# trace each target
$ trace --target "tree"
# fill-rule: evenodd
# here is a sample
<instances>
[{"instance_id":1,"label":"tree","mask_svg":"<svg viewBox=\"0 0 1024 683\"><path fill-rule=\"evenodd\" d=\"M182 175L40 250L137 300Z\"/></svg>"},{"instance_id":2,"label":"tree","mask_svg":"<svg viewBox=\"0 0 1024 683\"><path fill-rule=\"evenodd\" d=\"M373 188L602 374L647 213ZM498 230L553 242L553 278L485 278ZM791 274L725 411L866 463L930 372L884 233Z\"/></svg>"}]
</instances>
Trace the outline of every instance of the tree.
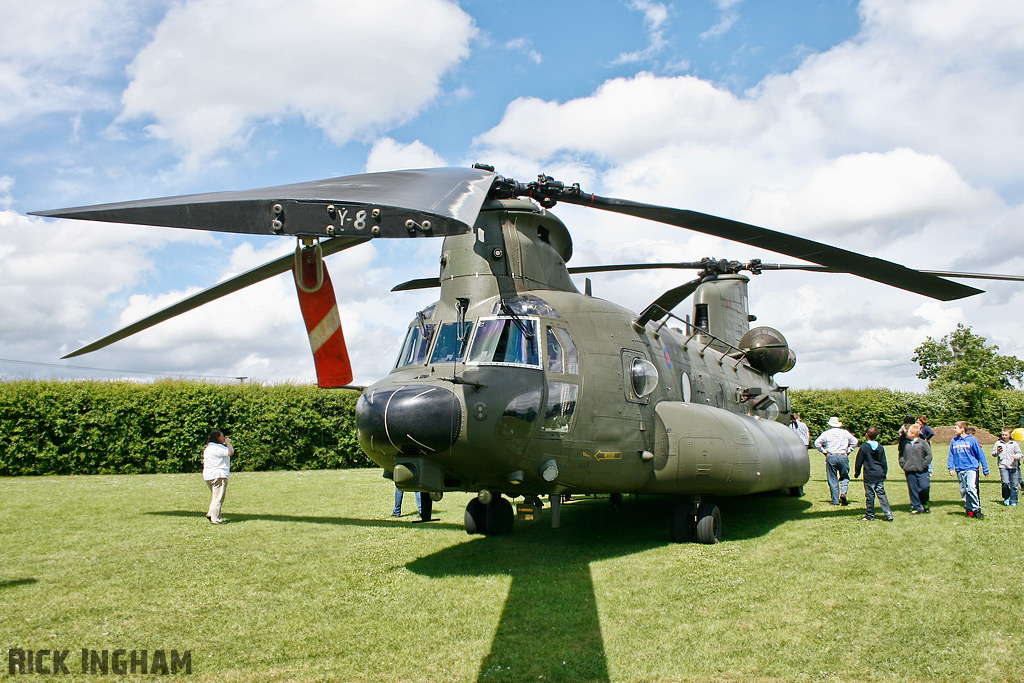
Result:
<instances>
[{"instance_id":1,"label":"tree","mask_svg":"<svg viewBox=\"0 0 1024 683\"><path fill-rule=\"evenodd\" d=\"M1005 356L998 354L998 346L986 344L986 338L973 333L970 327L959 324L955 330L938 340L929 337L916 349L913 359L921 368L918 377L929 380L929 393L944 393L965 402L968 414L963 417L969 420L981 415L987 398L992 398L996 390L1019 388L1024 378L1024 362L1014 356Z\"/></svg>"},{"instance_id":2,"label":"tree","mask_svg":"<svg viewBox=\"0 0 1024 683\"><path fill-rule=\"evenodd\" d=\"M1003 356L998 353L998 345L986 345L986 338L973 333L970 327L958 323L957 329L938 340L928 336L923 344L917 347L913 359L922 368L917 377L941 384L969 384L988 389L1008 389L1019 388L1024 378L1024 362L1014 356Z\"/></svg>"}]
</instances>

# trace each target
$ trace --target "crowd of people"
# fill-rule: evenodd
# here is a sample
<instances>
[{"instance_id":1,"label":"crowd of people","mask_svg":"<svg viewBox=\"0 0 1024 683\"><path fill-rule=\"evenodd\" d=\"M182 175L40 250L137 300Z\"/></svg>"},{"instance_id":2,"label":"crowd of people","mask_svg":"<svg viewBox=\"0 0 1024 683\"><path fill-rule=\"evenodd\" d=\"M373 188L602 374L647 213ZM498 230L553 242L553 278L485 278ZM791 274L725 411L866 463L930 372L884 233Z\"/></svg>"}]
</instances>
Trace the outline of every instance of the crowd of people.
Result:
<instances>
[{"instance_id":1,"label":"crowd of people","mask_svg":"<svg viewBox=\"0 0 1024 683\"><path fill-rule=\"evenodd\" d=\"M885 449L878 441L878 429L872 426L867 429L861 442L844 427L837 415L828 419L828 428L814 440L813 447L825 455L826 476L831 494L830 505L845 506L849 504L850 456L856 451L853 472L854 479L863 475L866 514L860 520L871 521L875 519L875 501L879 504L885 521L893 521L893 514L884 485L889 471ZM931 441L935 434L924 415L916 417L908 415L899 431L897 449L899 464L906 478L911 506L910 514L928 514L931 482L934 471ZM956 423L947 458L949 476L958 478L965 513L969 518L984 519L979 492L979 475L988 476L990 472L985 453L975 435L976 429L963 420ZM1008 429L1004 429L993 447L991 455L998 459L1004 505L1014 507L1018 506L1021 483L1021 462L1024 454ZM810 448L810 432L799 413L793 413L790 425L806 446Z\"/></svg>"}]
</instances>

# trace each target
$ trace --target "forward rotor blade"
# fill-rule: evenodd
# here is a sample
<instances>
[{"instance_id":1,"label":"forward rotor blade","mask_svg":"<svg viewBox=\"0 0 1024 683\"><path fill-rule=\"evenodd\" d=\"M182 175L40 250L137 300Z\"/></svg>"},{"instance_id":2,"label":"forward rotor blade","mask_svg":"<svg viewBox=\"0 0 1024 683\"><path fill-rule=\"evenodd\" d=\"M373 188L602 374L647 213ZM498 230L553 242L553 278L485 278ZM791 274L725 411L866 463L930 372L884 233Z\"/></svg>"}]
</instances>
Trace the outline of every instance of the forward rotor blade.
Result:
<instances>
[{"instance_id":1,"label":"forward rotor blade","mask_svg":"<svg viewBox=\"0 0 1024 683\"><path fill-rule=\"evenodd\" d=\"M848 273L941 300L953 300L981 293L979 289L947 280L932 274L914 270L898 264L780 232L744 223L697 212L581 193L575 194L566 193L558 197L558 201L591 206L612 212L643 218L739 242L826 266L834 270Z\"/></svg>"},{"instance_id":2,"label":"forward rotor blade","mask_svg":"<svg viewBox=\"0 0 1024 683\"><path fill-rule=\"evenodd\" d=\"M294 254L288 254L208 288L87 345L61 357L65 359L75 357L103 348L162 322L199 307L205 304L259 282L289 271L295 260ZM328 240L321 243L324 256L336 253L365 242L368 238L345 237Z\"/></svg>"},{"instance_id":3,"label":"forward rotor blade","mask_svg":"<svg viewBox=\"0 0 1024 683\"><path fill-rule=\"evenodd\" d=\"M673 309L694 292L705 278L701 277L665 292L642 312L635 322L642 327L648 322L662 317Z\"/></svg>"},{"instance_id":4,"label":"forward rotor blade","mask_svg":"<svg viewBox=\"0 0 1024 683\"><path fill-rule=\"evenodd\" d=\"M309 237L355 236L362 237L408 237L441 236L468 232L475 221L495 177L493 173L480 169L437 168L370 173L252 190L187 195L36 212L31 215L241 233Z\"/></svg>"}]
</instances>

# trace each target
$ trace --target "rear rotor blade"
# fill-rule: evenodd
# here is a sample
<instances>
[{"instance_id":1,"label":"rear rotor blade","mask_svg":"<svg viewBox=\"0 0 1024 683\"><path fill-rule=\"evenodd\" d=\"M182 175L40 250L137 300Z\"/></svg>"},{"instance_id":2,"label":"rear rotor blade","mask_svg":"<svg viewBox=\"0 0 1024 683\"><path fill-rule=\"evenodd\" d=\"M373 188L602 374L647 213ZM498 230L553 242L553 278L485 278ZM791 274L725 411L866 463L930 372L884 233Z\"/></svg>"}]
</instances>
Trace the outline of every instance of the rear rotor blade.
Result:
<instances>
[{"instance_id":1,"label":"rear rotor blade","mask_svg":"<svg viewBox=\"0 0 1024 683\"><path fill-rule=\"evenodd\" d=\"M31 215L242 233L310 237L356 236L361 237L406 237L441 236L468 232L475 221L495 177L492 172L471 168L436 168L362 174L260 189L189 195L35 212Z\"/></svg>"},{"instance_id":2,"label":"rear rotor blade","mask_svg":"<svg viewBox=\"0 0 1024 683\"><path fill-rule=\"evenodd\" d=\"M294 253L284 256L217 284L110 334L62 357L64 359L75 357L98 350L172 318L251 285L289 271L293 266L295 258ZM321 244L324 256L333 254L365 242L368 238L347 237L328 240Z\"/></svg>"}]
</instances>

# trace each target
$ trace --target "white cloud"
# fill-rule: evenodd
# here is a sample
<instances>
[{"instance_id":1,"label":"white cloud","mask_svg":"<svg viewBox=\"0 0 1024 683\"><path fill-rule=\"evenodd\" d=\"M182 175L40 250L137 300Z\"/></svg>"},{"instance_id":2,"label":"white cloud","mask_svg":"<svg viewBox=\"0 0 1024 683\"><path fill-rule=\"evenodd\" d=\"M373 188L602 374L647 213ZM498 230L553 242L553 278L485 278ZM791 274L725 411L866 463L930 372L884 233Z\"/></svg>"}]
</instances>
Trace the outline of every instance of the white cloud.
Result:
<instances>
[{"instance_id":1,"label":"white cloud","mask_svg":"<svg viewBox=\"0 0 1024 683\"><path fill-rule=\"evenodd\" d=\"M618 64L631 64L645 61L650 59L663 50L667 46L668 42L664 35L664 27L668 20L669 14L669 8L664 3L654 2L650 0L632 0L628 5L629 9L643 13L644 17L644 26L648 36L648 43L645 48L632 52L620 54L613 63Z\"/></svg>"},{"instance_id":2,"label":"white cloud","mask_svg":"<svg viewBox=\"0 0 1024 683\"><path fill-rule=\"evenodd\" d=\"M134 2L127 0L39 0L31 3L8 2L0 3L0 125L24 123L34 117L54 112L73 112L113 107L117 96L98 87L99 78L108 76L144 33L140 20L144 13L165 4L165 0Z\"/></svg>"},{"instance_id":3,"label":"white cloud","mask_svg":"<svg viewBox=\"0 0 1024 683\"><path fill-rule=\"evenodd\" d=\"M508 41L504 44L505 49L521 53L527 56L533 63L537 65L541 64L543 60L542 55L533 48L530 39L522 37Z\"/></svg>"},{"instance_id":4,"label":"white cloud","mask_svg":"<svg viewBox=\"0 0 1024 683\"><path fill-rule=\"evenodd\" d=\"M433 150L418 140L406 144L400 143L391 138L384 137L375 141L367 159L366 172L372 172L411 168L428 168L446 166L445 161Z\"/></svg>"},{"instance_id":5,"label":"white cloud","mask_svg":"<svg viewBox=\"0 0 1024 683\"><path fill-rule=\"evenodd\" d=\"M339 3L328 0L194 0L172 7L156 30L152 41L129 66L131 82L123 95L122 120L152 120L151 134L169 139L183 150L191 166L223 149L245 142L256 124L297 117L323 130L332 141L340 143L410 119L436 98L443 75L467 56L475 28L471 18L449 0L381 0L371 3Z\"/></svg>"}]
</instances>

